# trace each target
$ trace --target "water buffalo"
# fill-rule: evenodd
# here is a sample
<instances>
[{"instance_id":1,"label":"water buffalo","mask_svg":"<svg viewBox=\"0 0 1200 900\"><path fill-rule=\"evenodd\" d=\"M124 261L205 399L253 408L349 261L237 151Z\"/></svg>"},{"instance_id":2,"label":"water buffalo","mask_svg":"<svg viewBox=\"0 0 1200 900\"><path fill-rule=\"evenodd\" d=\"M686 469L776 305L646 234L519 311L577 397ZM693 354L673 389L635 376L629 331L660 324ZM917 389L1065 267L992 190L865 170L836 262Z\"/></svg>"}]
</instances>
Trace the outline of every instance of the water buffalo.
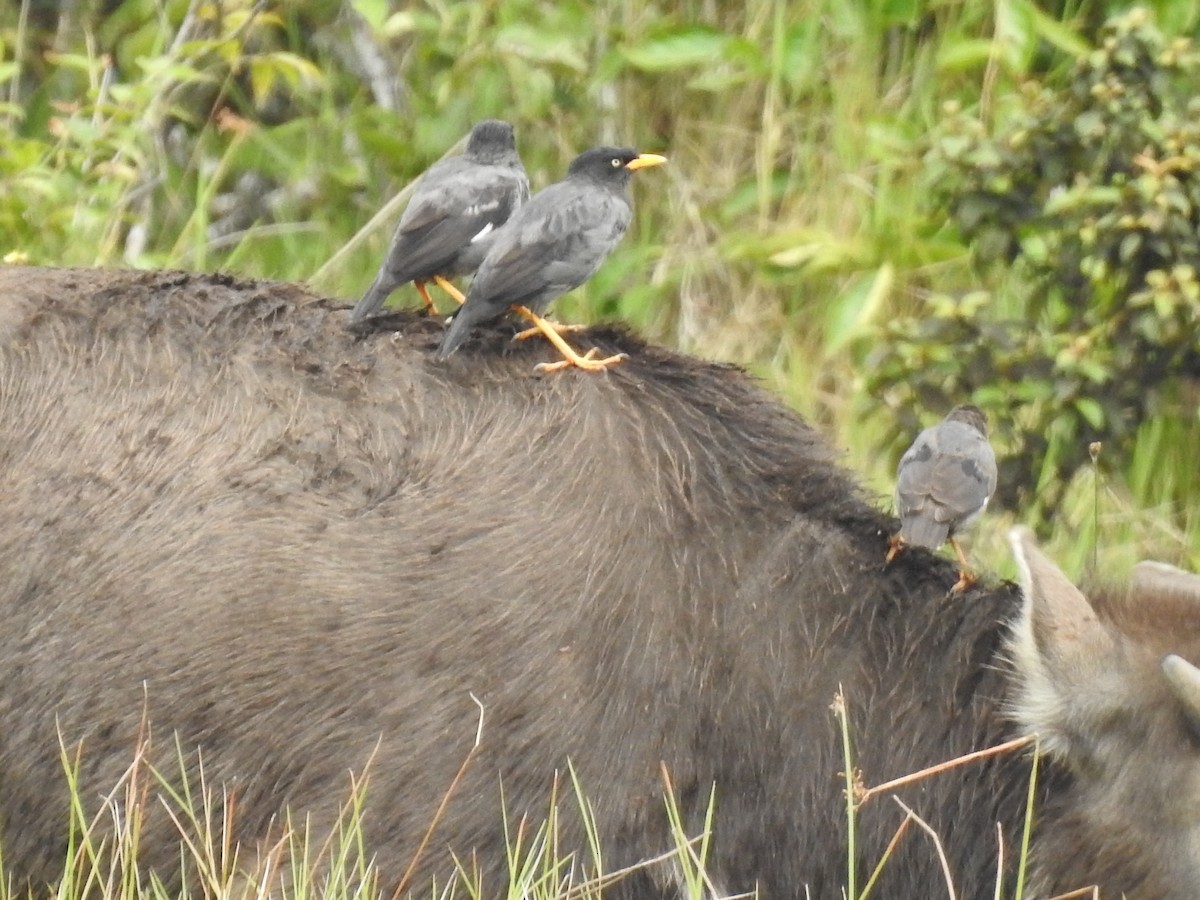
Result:
<instances>
[{"instance_id":1,"label":"water buffalo","mask_svg":"<svg viewBox=\"0 0 1200 900\"><path fill-rule=\"evenodd\" d=\"M882 568L893 521L867 499L820 436L740 371L647 346L619 330L592 329L587 345L631 357L611 372L534 375L533 363L554 358L542 342L510 343L504 329L485 330L445 363L432 358L444 326L414 313L383 316L367 335L347 331L348 310L294 285L241 282L221 276L0 268L0 849L9 876L35 886L62 873L68 838L64 748L88 815L96 811L146 742L165 783L148 782L141 860L162 877L179 879L179 826L168 816L171 767L226 794L227 827L248 870L279 840L287 809L319 839L334 828L354 773L368 767L362 829L386 891L419 859L403 886L424 897L462 864L496 897L506 880L504 823L544 821L557 777L559 848L582 878L592 856L567 778L568 763L587 797L607 872L670 851L664 772L690 836L701 833L710 795L716 799L707 867L713 893L758 891L763 898L838 898L848 876L843 740L830 704L843 691L855 764L872 785L1036 729L1046 753L1037 778L1031 897L1099 884L1104 897L1193 898L1200 883L1200 701L1189 660L1200 661L1200 602L1185 575L1142 574L1140 602L1088 602L1022 537L1027 593L990 581L953 596L954 565L919 549ZM958 897L993 898L998 876L1011 890L1030 781L1029 757L1009 752L900 786L894 793L938 834ZM914 826L896 842L871 896L896 898L947 896L937 845ZM889 797L875 797L857 810L854 860L861 889L907 814ZM612 897L675 897L683 868L672 856L613 883Z\"/></svg>"}]
</instances>

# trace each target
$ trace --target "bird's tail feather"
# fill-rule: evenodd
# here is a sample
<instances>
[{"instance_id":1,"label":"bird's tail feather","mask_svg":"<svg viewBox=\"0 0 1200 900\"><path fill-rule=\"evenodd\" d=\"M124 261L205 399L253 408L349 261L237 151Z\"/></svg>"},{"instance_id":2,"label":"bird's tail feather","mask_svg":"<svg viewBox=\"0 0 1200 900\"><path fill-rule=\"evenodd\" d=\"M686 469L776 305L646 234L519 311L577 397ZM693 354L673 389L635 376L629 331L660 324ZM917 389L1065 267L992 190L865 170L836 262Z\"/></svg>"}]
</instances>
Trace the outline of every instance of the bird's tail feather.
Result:
<instances>
[{"instance_id":1,"label":"bird's tail feather","mask_svg":"<svg viewBox=\"0 0 1200 900\"><path fill-rule=\"evenodd\" d=\"M947 523L937 521L931 517L921 516L911 518L903 523L900 535L903 542L909 545L935 549L941 547L947 540L949 533L949 527Z\"/></svg>"},{"instance_id":2,"label":"bird's tail feather","mask_svg":"<svg viewBox=\"0 0 1200 900\"><path fill-rule=\"evenodd\" d=\"M465 305L455 313L445 334L438 348L436 355L438 359L445 359L458 349L468 336L472 324Z\"/></svg>"},{"instance_id":3,"label":"bird's tail feather","mask_svg":"<svg viewBox=\"0 0 1200 900\"><path fill-rule=\"evenodd\" d=\"M377 312L382 306L394 287L381 271L366 292L351 310L350 323L355 324L367 318Z\"/></svg>"}]
</instances>

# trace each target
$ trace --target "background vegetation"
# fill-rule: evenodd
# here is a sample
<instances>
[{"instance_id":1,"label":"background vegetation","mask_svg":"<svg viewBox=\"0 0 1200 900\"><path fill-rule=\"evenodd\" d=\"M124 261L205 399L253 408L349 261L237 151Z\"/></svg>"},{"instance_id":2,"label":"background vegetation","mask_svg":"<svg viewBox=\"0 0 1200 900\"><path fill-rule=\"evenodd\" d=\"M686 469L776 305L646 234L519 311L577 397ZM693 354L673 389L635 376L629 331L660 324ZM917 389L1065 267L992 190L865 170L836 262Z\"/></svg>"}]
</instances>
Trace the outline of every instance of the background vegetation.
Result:
<instances>
[{"instance_id":1,"label":"background vegetation","mask_svg":"<svg viewBox=\"0 0 1200 900\"><path fill-rule=\"evenodd\" d=\"M1013 574L1003 534L1015 519L1036 524L1067 571L1116 575L1146 555L1200 569L1200 356L1197 345L1200 304L1200 113L1192 96L1200 63L1190 41L1200 20L1198 0L1164 0L1136 10L1111 0L609 0L425 0L409 3L358 0L0 0L0 257L11 263L219 269L250 277L302 280L350 302L368 285L401 207L376 214L484 116L512 120L535 188L557 179L577 150L606 141L669 154L671 166L638 177L636 224L618 252L588 285L557 303L564 320L624 319L653 340L748 367L838 443L882 506L888 504L896 460L914 435L956 403L973 399L991 413L1002 488L973 545L982 567ZM89 883L79 892L145 896L131 869L115 856L108 886ZM209 873L218 896L225 866Z\"/></svg>"},{"instance_id":2,"label":"background vegetation","mask_svg":"<svg viewBox=\"0 0 1200 900\"><path fill-rule=\"evenodd\" d=\"M434 0L402 4L373 0L94 0L9 0L0 6L0 255L10 262L201 269L311 282L316 289L351 300L368 284L400 209L375 214L483 116L512 120L535 188L557 179L578 149L605 141L668 153L672 165L638 178L636 224L619 251L589 285L557 303L562 319L622 318L654 340L749 367L836 441L885 505L897 458L914 434L957 402L973 400L989 410L1002 463L1001 491L974 544L984 566L1012 574L1002 534L1014 518L1036 523L1067 570L1119 572L1145 554L1200 568L1200 467L1190 453L1200 439L1197 413L1200 129L1192 94L1198 57L1188 41L1200 17L1197 2L1165 2L1129 12L1119 2L915 0L611 0Z\"/></svg>"}]
</instances>

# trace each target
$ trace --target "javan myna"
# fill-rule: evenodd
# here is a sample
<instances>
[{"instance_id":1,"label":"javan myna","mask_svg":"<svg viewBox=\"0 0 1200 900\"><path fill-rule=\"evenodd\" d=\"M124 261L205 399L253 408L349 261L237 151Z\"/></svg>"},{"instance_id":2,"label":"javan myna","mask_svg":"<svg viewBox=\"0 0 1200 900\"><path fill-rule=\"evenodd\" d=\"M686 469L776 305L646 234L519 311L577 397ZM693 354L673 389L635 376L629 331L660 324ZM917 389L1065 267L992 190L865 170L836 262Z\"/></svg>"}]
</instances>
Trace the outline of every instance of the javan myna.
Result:
<instances>
[{"instance_id":1,"label":"javan myna","mask_svg":"<svg viewBox=\"0 0 1200 900\"><path fill-rule=\"evenodd\" d=\"M908 544L937 550L948 539L960 564L959 580L951 590L962 591L975 581L955 535L975 522L986 508L997 484L997 469L994 452L988 441L986 415L973 404L954 407L941 422L922 431L899 461L895 501L901 524L900 533L892 538L888 558L889 562Z\"/></svg>"},{"instance_id":2,"label":"javan myna","mask_svg":"<svg viewBox=\"0 0 1200 900\"><path fill-rule=\"evenodd\" d=\"M604 368L624 358L622 354L598 360L595 348L580 357L541 314L554 299L582 284L594 274L625 233L633 214L628 184L635 170L663 164L666 158L653 154L640 154L631 148L597 147L580 154L571 164L566 178L535 194L498 232L468 290L466 301L455 316L438 350L439 359L447 357L461 345L475 325L500 317L511 309L527 319L559 349L565 360L537 367L547 371L574 365L591 370Z\"/></svg>"},{"instance_id":3,"label":"javan myna","mask_svg":"<svg viewBox=\"0 0 1200 900\"><path fill-rule=\"evenodd\" d=\"M515 146L513 127L507 122L487 119L473 126L464 154L437 162L423 174L404 213L373 283L353 309L350 320L353 325L378 311L395 287L413 281L431 313L437 312L424 284L431 280L462 304L464 297L447 279L476 271L498 229L529 196L529 181Z\"/></svg>"}]
</instances>

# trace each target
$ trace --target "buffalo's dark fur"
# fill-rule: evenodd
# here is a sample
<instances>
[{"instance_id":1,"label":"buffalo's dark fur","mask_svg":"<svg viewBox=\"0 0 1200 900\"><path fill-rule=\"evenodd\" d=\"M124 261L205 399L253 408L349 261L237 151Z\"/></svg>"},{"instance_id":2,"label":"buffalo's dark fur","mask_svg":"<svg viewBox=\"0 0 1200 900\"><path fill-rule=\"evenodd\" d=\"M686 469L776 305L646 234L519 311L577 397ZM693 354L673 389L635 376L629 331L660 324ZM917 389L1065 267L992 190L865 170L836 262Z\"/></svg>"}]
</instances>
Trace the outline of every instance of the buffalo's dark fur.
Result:
<instances>
[{"instance_id":1,"label":"buffalo's dark fur","mask_svg":"<svg viewBox=\"0 0 1200 900\"><path fill-rule=\"evenodd\" d=\"M22 878L43 881L61 870L67 818L58 741L81 746L83 798L91 803L120 780L146 715L160 753L201 748L207 780L235 788L238 834L249 848L279 832L271 821L287 805L328 828L349 790L348 774L371 759L366 833L387 878L398 879L475 736L478 699L485 709L482 743L427 850L422 879L476 853L493 896L502 878L501 785L509 817L544 816L553 777L571 761L592 804L609 870L667 849L660 763L668 770L693 834L714 781L717 819L710 868L721 889L781 897L837 898L846 870L842 743L830 705L840 684L849 704L857 763L873 784L1006 739L1003 643L1020 598L1010 585L950 595L954 567L920 550L881 570L892 522L867 501L818 435L740 372L649 347L618 331L591 330L579 343L631 356L609 373L535 376L533 364L554 355L540 340L511 346L502 331L485 332L445 364L432 361L441 322L401 313L364 336L346 332L347 311L295 287L203 276L0 269L0 820L4 861ZM1029 764L1014 755L953 770L898 793L942 835L961 897L993 897L998 821L1012 861L1024 813ZM900 842L874 896L907 898L945 895L934 846L914 830ZM904 816L886 797L859 811L860 885ZM615 890L633 896L669 891L668 863L633 876ZM159 818L144 849L150 862L169 871L172 828ZM584 847L576 820L564 809L565 846ZM1055 791L1053 769L1042 772L1041 790Z\"/></svg>"}]
</instances>

